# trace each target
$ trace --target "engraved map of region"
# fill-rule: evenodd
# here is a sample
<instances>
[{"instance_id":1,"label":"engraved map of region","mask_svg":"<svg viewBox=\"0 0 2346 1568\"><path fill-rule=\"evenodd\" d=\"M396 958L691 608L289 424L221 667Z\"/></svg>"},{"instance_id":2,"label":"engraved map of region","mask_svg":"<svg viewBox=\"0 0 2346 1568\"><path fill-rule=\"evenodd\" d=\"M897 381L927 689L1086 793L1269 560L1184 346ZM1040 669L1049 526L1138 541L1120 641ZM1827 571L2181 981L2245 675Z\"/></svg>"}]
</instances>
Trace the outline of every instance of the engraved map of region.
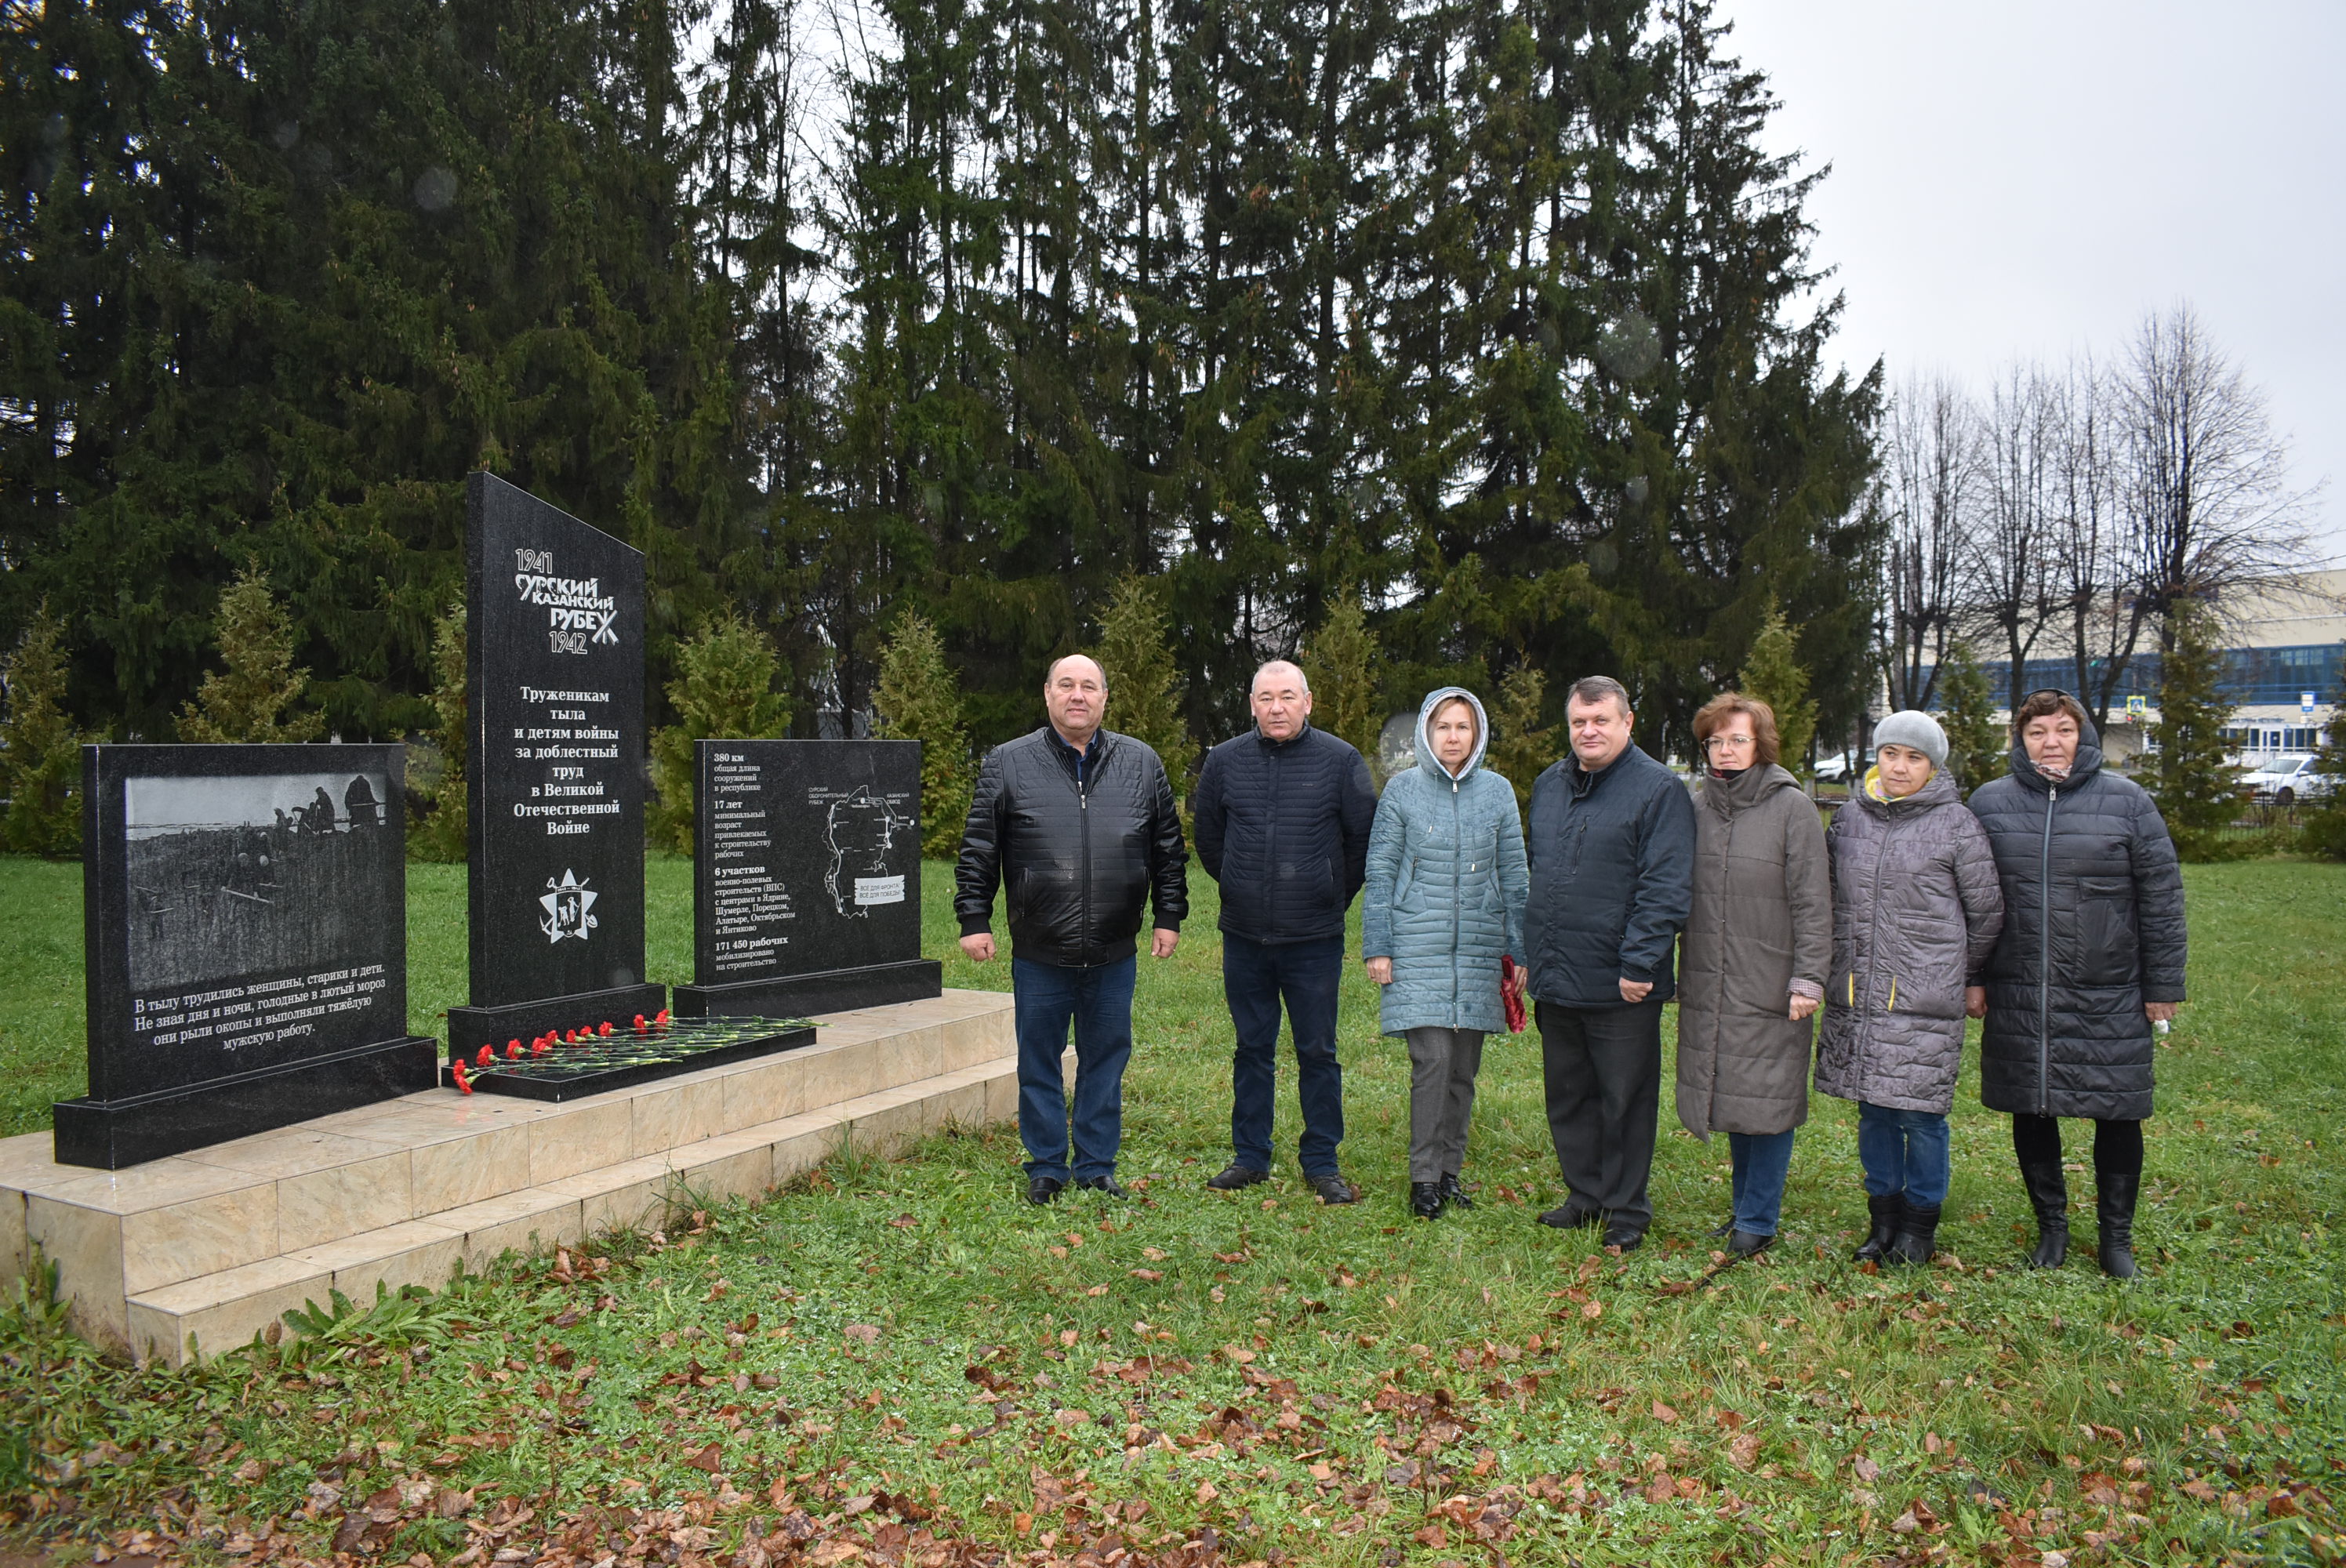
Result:
<instances>
[{"instance_id":1,"label":"engraved map of region","mask_svg":"<svg viewBox=\"0 0 2346 1568\"><path fill-rule=\"evenodd\" d=\"M848 918L868 918L872 906L902 903L907 897L907 866L920 852L915 819L887 796L875 796L869 786L858 785L849 793L833 797L829 803L824 838L831 852L824 884L837 914Z\"/></svg>"}]
</instances>

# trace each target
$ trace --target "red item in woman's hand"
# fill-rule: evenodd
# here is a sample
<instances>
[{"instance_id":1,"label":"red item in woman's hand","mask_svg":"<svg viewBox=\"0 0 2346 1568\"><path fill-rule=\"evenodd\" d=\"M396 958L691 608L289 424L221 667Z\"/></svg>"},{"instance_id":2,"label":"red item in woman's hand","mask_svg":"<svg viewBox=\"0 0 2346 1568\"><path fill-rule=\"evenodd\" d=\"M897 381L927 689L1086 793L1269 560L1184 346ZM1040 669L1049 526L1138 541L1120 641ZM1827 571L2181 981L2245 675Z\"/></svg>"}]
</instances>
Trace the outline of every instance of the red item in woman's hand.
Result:
<instances>
[{"instance_id":1,"label":"red item in woman's hand","mask_svg":"<svg viewBox=\"0 0 2346 1568\"><path fill-rule=\"evenodd\" d=\"M1503 954L1501 966L1503 1003L1510 1032L1522 1033L1526 1029L1528 1022L1525 1005L1516 983L1517 976L1522 973L1510 956Z\"/></svg>"}]
</instances>

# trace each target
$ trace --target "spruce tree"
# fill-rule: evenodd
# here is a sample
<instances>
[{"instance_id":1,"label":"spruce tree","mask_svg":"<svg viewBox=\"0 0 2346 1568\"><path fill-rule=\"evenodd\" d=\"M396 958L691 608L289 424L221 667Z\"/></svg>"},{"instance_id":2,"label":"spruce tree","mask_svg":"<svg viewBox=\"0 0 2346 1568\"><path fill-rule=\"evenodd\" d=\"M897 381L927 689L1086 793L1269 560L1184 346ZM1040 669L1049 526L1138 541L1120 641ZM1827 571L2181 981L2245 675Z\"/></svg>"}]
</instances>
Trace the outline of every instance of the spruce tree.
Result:
<instances>
[{"instance_id":1,"label":"spruce tree","mask_svg":"<svg viewBox=\"0 0 2346 1568\"><path fill-rule=\"evenodd\" d=\"M654 845L690 855L695 845L695 740L778 738L786 731L791 709L788 697L772 690L780 664L774 646L764 632L729 613L706 622L695 636L679 645L676 656L677 677L665 688L678 722L655 730L650 742L652 778L658 799L648 812L648 838Z\"/></svg>"},{"instance_id":2,"label":"spruce tree","mask_svg":"<svg viewBox=\"0 0 2346 1568\"><path fill-rule=\"evenodd\" d=\"M876 733L885 738L906 738L923 741L922 794L923 854L929 859L950 859L955 856L971 802L975 771L963 717L961 691L934 626L917 614L905 614L882 647L876 688Z\"/></svg>"},{"instance_id":3,"label":"spruce tree","mask_svg":"<svg viewBox=\"0 0 2346 1568\"><path fill-rule=\"evenodd\" d=\"M2168 643L2163 657L2159 694L2158 747L2143 780L2155 797L2181 858L2200 862L2230 857L2239 847L2224 834L2239 812L2237 771L2228 759L2222 730L2231 708L2217 695L2223 657L2211 614L2198 601L2184 599L2169 611Z\"/></svg>"},{"instance_id":4,"label":"spruce tree","mask_svg":"<svg viewBox=\"0 0 2346 1568\"><path fill-rule=\"evenodd\" d=\"M1816 728L1817 704L1808 697L1810 677L1799 660L1797 642L1780 606L1771 600L1760 630L1745 658L1738 681L1738 689L1768 704L1774 714L1780 744L1780 759L1785 768L1798 775L1806 776L1808 748Z\"/></svg>"},{"instance_id":5,"label":"spruce tree","mask_svg":"<svg viewBox=\"0 0 2346 1568\"><path fill-rule=\"evenodd\" d=\"M430 700L435 721L432 733L442 759L439 775L430 789L431 808L417 830L406 840L411 859L461 864L469 854L468 733L469 708L466 606L461 596L434 618L431 641L432 693Z\"/></svg>"},{"instance_id":6,"label":"spruce tree","mask_svg":"<svg viewBox=\"0 0 2346 1568\"><path fill-rule=\"evenodd\" d=\"M0 846L15 852L64 857L78 854L81 845L81 744L89 739L73 723L66 707L67 664L63 647L64 625L43 602L14 652L0 667L0 687L5 687L5 718L0 720L0 742L9 798L5 818L0 818Z\"/></svg>"},{"instance_id":7,"label":"spruce tree","mask_svg":"<svg viewBox=\"0 0 2346 1568\"><path fill-rule=\"evenodd\" d=\"M1938 688L1943 703L1940 718L1949 743L1949 764L1959 789L1966 793L2007 771L2009 751L2009 732L1996 722L1992 687L1968 641L1958 640L1950 646Z\"/></svg>"},{"instance_id":8,"label":"spruce tree","mask_svg":"<svg viewBox=\"0 0 2346 1568\"><path fill-rule=\"evenodd\" d=\"M1538 775L1560 756L1560 736L1555 725L1541 724L1545 686L1544 672L1520 665L1504 678L1489 715L1492 729L1485 762L1514 786L1520 810L1527 810L1531 790Z\"/></svg>"},{"instance_id":9,"label":"spruce tree","mask_svg":"<svg viewBox=\"0 0 2346 1568\"><path fill-rule=\"evenodd\" d=\"M1198 750L1186 725L1186 696L1155 585L1134 573L1119 578L1102 619L1097 655L1107 682L1110 728L1148 743L1159 756L1178 799L1186 800Z\"/></svg>"},{"instance_id":10,"label":"spruce tree","mask_svg":"<svg viewBox=\"0 0 2346 1568\"><path fill-rule=\"evenodd\" d=\"M1378 770L1377 742L1385 715L1379 693L1382 659L1377 635L1368 626L1358 589L1349 585L1331 596L1326 619L1300 654L1300 661L1313 691L1315 720L1321 728L1354 746L1369 761L1373 772Z\"/></svg>"},{"instance_id":11,"label":"spruce tree","mask_svg":"<svg viewBox=\"0 0 2346 1568\"><path fill-rule=\"evenodd\" d=\"M309 686L309 670L293 665L295 633L290 616L272 593L267 575L250 562L219 596L214 634L226 669L204 675L194 699L182 709L178 727L182 741L199 743L288 743L314 741L324 729L321 713L297 711Z\"/></svg>"}]
</instances>

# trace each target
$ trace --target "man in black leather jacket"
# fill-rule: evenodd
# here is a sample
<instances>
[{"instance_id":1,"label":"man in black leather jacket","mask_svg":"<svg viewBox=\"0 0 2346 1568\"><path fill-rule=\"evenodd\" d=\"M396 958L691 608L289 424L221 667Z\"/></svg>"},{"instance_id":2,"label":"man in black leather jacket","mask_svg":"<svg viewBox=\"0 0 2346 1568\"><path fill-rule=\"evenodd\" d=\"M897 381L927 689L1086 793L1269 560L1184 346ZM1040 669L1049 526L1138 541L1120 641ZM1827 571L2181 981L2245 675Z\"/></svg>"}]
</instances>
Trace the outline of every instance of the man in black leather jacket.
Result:
<instances>
[{"instance_id":1,"label":"man in black leather jacket","mask_svg":"<svg viewBox=\"0 0 2346 1568\"><path fill-rule=\"evenodd\" d=\"M1226 997L1234 1025L1232 1162L1206 1185L1230 1191L1266 1180L1271 1151L1277 1047L1283 998L1293 1041L1303 1125L1298 1153L1303 1174L1325 1203L1351 1203L1358 1194L1338 1170L1343 1116L1336 1030L1348 906L1362 886L1376 799L1365 762L1352 744L1308 724L1312 700L1302 669L1288 660L1261 666L1251 687L1254 729L1214 748L1204 760L1192 806L1200 863L1220 886Z\"/></svg>"},{"instance_id":2,"label":"man in black leather jacket","mask_svg":"<svg viewBox=\"0 0 2346 1568\"><path fill-rule=\"evenodd\" d=\"M990 920L997 884L1007 890L1021 1095L1020 1132L1027 1154L1028 1201L1047 1204L1074 1178L1077 1186L1121 1196L1114 1172L1121 1135L1121 1079L1129 1056L1137 933L1145 903L1154 902L1153 955L1171 957L1187 909L1186 851L1177 808L1162 764L1148 745L1100 727L1107 698L1106 677L1094 659L1076 654L1053 664L1044 691L1049 722L1035 732L996 748L983 763L959 854L955 903L964 952L981 963L995 956ZM1077 1059L1073 1113L1073 1164L1062 1063L1072 1023Z\"/></svg>"}]
</instances>

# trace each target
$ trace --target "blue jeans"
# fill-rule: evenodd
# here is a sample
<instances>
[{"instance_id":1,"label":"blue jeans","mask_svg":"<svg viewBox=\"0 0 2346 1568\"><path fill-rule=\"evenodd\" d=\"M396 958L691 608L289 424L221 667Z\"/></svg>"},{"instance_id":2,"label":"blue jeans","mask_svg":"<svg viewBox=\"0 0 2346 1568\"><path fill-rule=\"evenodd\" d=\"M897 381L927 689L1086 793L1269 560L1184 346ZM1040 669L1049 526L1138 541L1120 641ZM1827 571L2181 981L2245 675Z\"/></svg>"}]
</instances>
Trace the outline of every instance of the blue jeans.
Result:
<instances>
[{"instance_id":1,"label":"blue jeans","mask_svg":"<svg viewBox=\"0 0 2346 1568\"><path fill-rule=\"evenodd\" d=\"M1859 1152L1867 1194L1879 1197L1902 1193L1909 1207L1932 1210L1942 1206L1951 1181L1950 1136L1944 1114L1890 1108L1860 1101Z\"/></svg>"},{"instance_id":2,"label":"blue jeans","mask_svg":"<svg viewBox=\"0 0 2346 1568\"><path fill-rule=\"evenodd\" d=\"M1796 1130L1789 1129L1774 1135L1728 1134L1732 1163L1732 1188L1734 1228L1756 1236L1773 1236L1777 1233Z\"/></svg>"},{"instance_id":3,"label":"blue jeans","mask_svg":"<svg viewBox=\"0 0 2346 1568\"><path fill-rule=\"evenodd\" d=\"M1343 1135L1341 1074L1335 1039L1344 944L1342 937L1271 945L1224 933L1224 973L1227 1002L1234 1027L1231 1131L1235 1163L1253 1170L1268 1170L1270 1166L1277 1054L1282 997L1294 1044L1303 1127L1299 1145L1300 1165L1307 1177L1338 1173L1337 1149Z\"/></svg>"},{"instance_id":4,"label":"blue jeans","mask_svg":"<svg viewBox=\"0 0 2346 1568\"><path fill-rule=\"evenodd\" d=\"M1025 1166L1028 1176L1069 1179L1069 1121L1061 1062L1072 1023L1077 1060L1073 1111L1074 1178L1080 1180L1113 1175L1121 1137L1121 1083L1132 1046L1131 1011L1137 960L1091 968L1066 967L1014 958L1012 963L1020 1092L1020 1136L1029 1157Z\"/></svg>"}]
</instances>

